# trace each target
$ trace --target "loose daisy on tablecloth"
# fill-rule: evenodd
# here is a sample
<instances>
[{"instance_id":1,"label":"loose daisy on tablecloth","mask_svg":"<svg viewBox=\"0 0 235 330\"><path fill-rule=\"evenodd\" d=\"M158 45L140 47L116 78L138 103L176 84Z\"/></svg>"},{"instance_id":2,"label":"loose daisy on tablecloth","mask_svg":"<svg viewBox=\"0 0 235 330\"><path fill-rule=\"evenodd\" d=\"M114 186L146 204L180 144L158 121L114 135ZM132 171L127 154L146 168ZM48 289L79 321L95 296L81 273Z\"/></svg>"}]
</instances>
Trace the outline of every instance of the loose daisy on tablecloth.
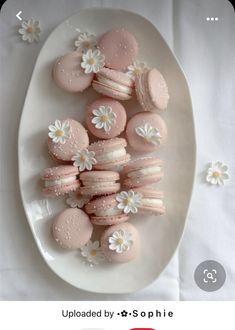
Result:
<instances>
[{"instance_id":1,"label":"loose daisy on tablecloth","mask_svg":"<svg viewBox=\"0 0 235 330\"><path fill-rule=\"evenodd\" d=\"M104 256L103 256L99 243L99 241L95 241L93 242L90 240L87 244L80 248L81 252L81 255L86 258L89 263L97 265L98 264L104 260Z\"/></svg>"},{"instance_id":2,"label":"loose daisy on tablecloth","mask_svg":"<svg viewBox=\"0 0 235 330\"><path fill-rule=\"evenodd\" d=\"M87 32L82 32L78 35L77 39L74 44L75 44L76 50L81 52L83 53L88 51L88 49L94 49L97 44L97 40L95 35L91 34L90 34Z\"/></svg>"},{"instance_id":3,"label":"loose daisy on tablecloth","mask_svg":"<svg viewBox=\"0 0 235 330\"><path fill-rule=\"evenodd\" d=\"M124 214L132 213L136 213L138 212L138 208L141 204L142 196L142 194L141 194L132 190L127 191L123 191L119 193L116 197L116 201L118 202L117 208L123 210Z\"/></svg>"},{"instance_id":4,"label":"loose daisy on tablecloth","mask_svg":"<svg viewBox=\"0 0 235 330\"><path fill-rule=\"evenodd\" d=\"M149 69L146 64L146 63L138 61L135 61L132 65L128 66L128 71L126 73L128 76L134 80L135 80L135 77L149 70Z\"/></svg>"},{"instance_id":5,"label":"loose daisy on tablecloth","mask_svg":"<svg viewBox=\"0 0 235 330\"><path fill-rule=\"evenodd\" d=\"M206 181L211 184L214 185L224 185L224 180L228 180L229 178L228 170L228 166L219 161L215 162L213 162L209 164L209 167L207 171Z\"/></svg>"},{"instance_id":6,"label":"loose daisy on tablecloth","mask_svg":"<svg viewBox=\"0 0 235 330\"><path fill-rule=\"evenodd\" d=\"M22 40L30 43L34 42L38 42L40 38L40 34L41 30L40 28L39 21L34 21L32 18L27 21L23 21L21 24L21 28L18 31L21 36Z\"/></svg>"},{"instance_id":7,"label":"loose daisy on tablecloth","mask_svg":"<svg viewBox=\"0 0 235 330\"><path fill-rule=\"evenodd\" d=\"M68 121L61 122L60 120L56 120L54 124L55 125L49 125L49 131L48 135L52 140L54 143L58 143L65 144L66 140L70 138L71 132L71 128Z\"/></svg>"},{"instance_id":8,"label":"loose daisy on tablecloth","mask_svg":"<svg viewBox=\"0 0 235 330\"><path fill-rule=\"evenodd\" d=\"M95 153L92 151L87 150L89 149L84 149L82 150L77 152L72 158L73 162L74 161L73 165L78 167L79 169L79 171L89 170L89 171L93 168L91 167L97 163L97 162L95 158Z\"/></svg>"},{"instance_id":9,"label":"loose daisy on tablecloth","mask_svg":"<svg viewBox=\"0 0 235 330\"><path fill-rule=\"evenodd\" d=\"M104 67L105 63L105 56L98 50L97 49L93 51L92 49L89 49L87 52L82 55L82 61L81 66L84 70L86 74L93 73L91 72L96 73L98 72Z\"/></svg>"}]
</instances>

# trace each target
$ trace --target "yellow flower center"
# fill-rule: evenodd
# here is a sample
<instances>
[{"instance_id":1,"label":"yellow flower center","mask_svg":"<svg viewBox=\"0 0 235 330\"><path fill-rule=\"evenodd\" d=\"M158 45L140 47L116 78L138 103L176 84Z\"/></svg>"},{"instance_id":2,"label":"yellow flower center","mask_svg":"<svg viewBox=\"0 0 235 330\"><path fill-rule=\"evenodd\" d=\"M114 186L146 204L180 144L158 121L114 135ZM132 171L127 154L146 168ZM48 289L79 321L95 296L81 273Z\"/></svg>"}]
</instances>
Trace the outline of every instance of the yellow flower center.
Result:
<instances>
[{"instance_id":1,"label":"yellow flower center","mask_svg":"<svg viewBox=\"0 0 235 330\"><path fill-rule=\"evenodd\" d=\"M126 197L125 204L125 205L129 205L132 201L132 198L128 197L127 199Z\"/></svg>"},{"instance_id":2,"label":"yellow flower center","mask_svg":"<svg viewBox=\"0 0 235 330\"><path fill-rule=\"evenodd\" d=\"M83 45L85 48L89 48L90 46L90 42L89 41L85 41L84 40Z\"/></svg>"},{"instance_id":3,"label":"yellow flower center","mask_svg":"<svg viewBox=\"0 0 235 330\"><path fill-rule=\"evenodd\" d=\"M116 242L117 242L118 245L124 244L122 243L124 242L122 238L118 238Z\"/></svg>"},{"instance_id":4,"label":"yellow flower center","mask_svg":"<svg viewBox=\"0 0 235 330\"><path fill-rule=\"evenodd\" d=\"M108 116L106 115L102 115L101 117L101 121L104 122L106 122L108 120Z\"/></svg>"},{"instance_id":5,"label":"yellow flower center","mask_svg":"<svg viewBox=\"0 0 235 330\"><path fill-rule=\"evenodd\" d=\"M86 156L82 155L80 157L81 162L85 162L87 160Z\"/></svg>"},{"instance_id":6,"label":"yellow flower center","mask_svg":"<svg viewBox=\"0 0 235 330\"><path fill-rule=\"evenodd\" d=\"M32 33L33 31L33 27L29 26L26 31L29 33Z\"/></svg>"},{"instance_id":7,"label":"yellow flower center","mask_svg":"<svg viewBox=\"0 0 235 330\"><path fill-rule=\"evenodd\" d=\"M97 255L97 251L95 250L91 250L90 253L91 256L96 256Z\"/></svg>"},{"instance_id":8,"label":"yellow flower center","mask_svg":"<svg viewBox=\"0 0 235 330\"><path fill-rule=\"evenodd\" d=\"M135 74L137 75L141 73L141 70L138 68L137 67L134 71Z\"/></svg>"},{"instance_id":9,"label":"yellow flower center","mask_svg":"<svg viewBox=\"0 0 235 330\"><path fill-rule=\"evenodd\" d=\"M93 65L95 62L94 58L90 58L88 61L88 64Z\"/></svg>"},{"instance_id":10,"label":"yellow flower center","mask_svg":"<svg viewBox=\"0 0 235 330\"><path fill-rule=\"evenodd\" d=\"M216 171L214 172L213 173L213 177L216 178L220 177L221 173L217 171Z\"/></svg>"},{"instance_id":11,"label":"yellow flower center","mask_svg":"<svg viewBox=\"0 0 235 330\"><path fill-rule=\"evenodd\" d=\"M57 130L55 134L57 137L64 136L64 131L62 130Z\"/></svg>"}]
</instances>

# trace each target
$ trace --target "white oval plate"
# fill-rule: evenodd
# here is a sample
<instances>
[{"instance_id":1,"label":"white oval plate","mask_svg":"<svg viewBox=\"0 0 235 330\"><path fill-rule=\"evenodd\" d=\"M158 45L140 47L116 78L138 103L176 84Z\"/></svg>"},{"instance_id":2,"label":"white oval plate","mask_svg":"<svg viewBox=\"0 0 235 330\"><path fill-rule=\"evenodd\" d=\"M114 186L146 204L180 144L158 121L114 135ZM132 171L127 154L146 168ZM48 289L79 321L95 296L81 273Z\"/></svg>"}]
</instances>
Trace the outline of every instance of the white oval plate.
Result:
<instances>
[{"instance_id":1,"label":"white oval plate","mask_svg":"<svg viewBox=\"0 0 235 330\"><path fill-rule=\"evenodd\" d=\"M189 91L185 77L176 59L156 28L146 19L136 14L122 10L108 9L86 9L79 12L62 23L53 31L45 43L38 57L30 83L22 114L19 135L19 172L20 186L23 203L29 224L38 247L44 259L48 265L56 274L69 283L81 289L95 292L108 293L127 293L141 289L156 279L168 263L176 250L184 229L193 185L196 150L192 109ZM163 74L168 84L170 93L170 104L164 116L169 130L169 140L166 146L157 154L165 161L165 178L159 186L165 191L166 215L161 217L144 217L136 216L131 221L137 226L142 238L142 247L140 255L137 259L127 264L115 265L106 264L91 268L86 264L78 251L69 252L60 250L51 238L50 229L53 217L60 211L66 207L65 198L59 199L46 199L42 196L39 174L42 169L53 164L47 152L46 141L48 129L48 125L58 119L69 117L84 122L84 107L99 96L90 88L85 93L75 95L64 92L57 87L52 80L51 73L52 64L58 56L72 50L74 41L78 34L77 29L94 33L99 36L108 30L115 27L124 27L135 34L140 47L139 58L147 62L149 66L158 68ZM136 101L132 100L126 103L130 115L141 110Z\"/></svg>"}]
</instances>

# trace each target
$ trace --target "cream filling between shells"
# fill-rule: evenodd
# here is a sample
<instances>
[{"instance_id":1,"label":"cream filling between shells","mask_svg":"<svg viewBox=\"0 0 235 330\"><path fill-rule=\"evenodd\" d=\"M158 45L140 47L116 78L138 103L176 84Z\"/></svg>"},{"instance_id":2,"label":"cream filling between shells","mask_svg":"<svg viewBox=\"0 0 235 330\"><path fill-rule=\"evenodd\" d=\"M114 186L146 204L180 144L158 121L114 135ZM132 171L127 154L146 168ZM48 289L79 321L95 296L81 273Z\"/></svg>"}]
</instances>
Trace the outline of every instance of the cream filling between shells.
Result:
<instances>
[{"instance_id":1,"label":"cream filling between shells","mask_svg":"<svg viewBox=\"0 0 235 330\"><path fill-rule=\"evenodd\" d=\"M109 216L113 216L122 214L122 210L117 208L117 206L114 207L106 209L102 209L98 210L95 211L95 215L98 216L102 217Z\"/></svg>"},{"instance_id":2,"label":"cream filling between shells","mask_svg":"<svg viewBox=\"0 0 235 330\"><path fill-rule=\"evenodd\" d=\"M113 151L105 152L101 155L96 155L96 159L98 163L107 163L112 162L117 159L126 155L126 151L125 148L121 148Z\"/></svg>"},{"instance_id":3,"label":"cream filling between shells","mask_svg":"<svg viewBox=\"0 0 235 330\"><path fill-rule=\"evenodd\" d=\"M132 94L132 88L119 83L115 82L112 80L103 77L98 75L97 78L98 82L103 83L101 84L107 85L116 90L120 92L122 92L126 93L130 95Z\"/></svg>"},{"instance_id":4,"label":"cream filling between shells","mask_svg":"<svg viewBox=\"0 0 235 330\"><path fill-rule=\"evenodd\" d=\"M76 180L76 176L70 176L62 179L52 180L46 180L44 181L45 187L52 187L54 186L66 184L74 182Z\"/></svg>"},{"instance_id":5,"label":"cream filling between shells","mask_svg":"<svg viewBox=\"0 0 235 330\"><path fill-rule=\"evenodd\" d=\"M132 171L126 175L131 178L133 177L136 177L136 175L148 175L160 173L162 171L162 167L158 166L154 166L146 168L145 168L134 171Z\"/></svg>"},{"instance_id":6,"label":"cream filling between shells","mask_svg":"<svg viewBox=\"0 0 235 330\"><path fill-rule=\"evenodd\" d=\"M142 198L141 205L146 206L152 207L157 206L155 207L159 206L163 206L163 202L162 199L156 198Z\"/></svg>"}]
</instances>

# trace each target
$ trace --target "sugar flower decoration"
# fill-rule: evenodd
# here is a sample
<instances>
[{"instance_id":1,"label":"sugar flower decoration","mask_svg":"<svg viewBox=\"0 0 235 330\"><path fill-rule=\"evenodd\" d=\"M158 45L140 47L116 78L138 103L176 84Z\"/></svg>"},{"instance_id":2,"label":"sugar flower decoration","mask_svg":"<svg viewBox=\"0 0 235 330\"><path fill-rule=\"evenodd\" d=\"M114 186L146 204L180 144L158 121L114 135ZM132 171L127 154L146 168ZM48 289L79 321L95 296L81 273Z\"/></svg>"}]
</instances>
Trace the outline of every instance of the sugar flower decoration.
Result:
<instances>
[{"instance_id":1,"label":"sugar flower decoration","mask_svg":"<svg viewBox=\"0 0 235 330\"><path fill-rule=\"evenodd\" d=\"M77 49L77 51L79 51L83 53L87 51L89 49L94 49L97 43L97 40L95 36L96 35L90 34L87 32L83 32L85 33L79 33L77 40L75 42L75 46Z\"/></svg>"},{"instance_id":2,"label":"sugar flower decoration","mask_svg":"<svg viewBox=\"0 0 235 330\"><path fill-rule=\"evenodd\" d=\"M87 244L80 248L81 252L81 255L86 258L89 263L97 265L98 264L103 261L104 257L101 250L99 243L99 241L94 241L93 243L90 239Z\"/></svg>"},{"instance_id":3,"label":"sugar flower decoration","mask_svg":"<svg viewBox=\"0 0 235 330\"><path fill-rule=\"evenodd\" d=\"M77 152L75 156L72 157L73 162L74 161L73 165L79 167L79 171L90 170L91 170L93 165L97 163L96 159L95 158L95 153L92 151L88 151L88 149L84 149L82 150Z\"/></svg>"},{"instance_id":4,"label":"sugar flower decoration","mask_svg":"<svg viewBox=\"0 0 235 330\"><path fill-rule=\"evenodd\" d=\"M147 71L148 71L149 68L147 67L146 63L138 61L135 61L132 65L128 66L128 71L126 72L128 76L134 80L135 80L136 76L137 76Z\"/></svg>"},{"instance_id":5,"label":"sugar flower decoration","mask_svg":"<svg viewBox=\"0 0 235 330\"><path fill-rule=\"evenodd\" d=\"M92 73L92 72L96 73L100 71L104 66L105 62L105 58L103 54L98 50L97 49L93 51L92 49L89 49L87 52L82 55L82 61L81 66L85 71L86 74Z\"/></svg>"},{"instance_id":6,"label":"sugar flower decoration","mask_svg":"<svg viewBox=\"0 0 235 330\"><path fill-rule=\"evenodd\" d=\"M89 202L91 198L90 196L86 196L81 194L80 190L76 190L78 191L71 192L70 191L69 196L66 201L66 202L70 207L75 208L83 208L83 206Z\"/></svg>"},{"instance_id":7,"label":"sugar flower decoration","mask_svg":"<svg viewBox=\"0 0 235 330\"><path fill-rule=\"evenodd\" d=\"M124 214L133 213L137 213L138 211L138 207L140 206L142 198L142 194L135 192L132 190L127 191L129 192L123 191L121 192L117 195L116 200L118 203L117 208L123 210Z\"/></svg>"},{"instance_id":8,"label":"sugar flower decoration","mask_svg":"<svg viewBox=\"0 0 235 330\"><path fill-rule=\"evenodd\" d=\"M108 239L109 245L109 249L117 252L118 253L122 253L126 251L130 250L131 247L133 243L132 237L131 233L125 231L121 229L119 230L114 232Z\"/></svg>"},{"instance_id":9,"label":"sugar flower decoration","mask_svg":"<svg viewBox=\"0 0 235 330\"><path fill-rule=\"evenodd\" d=\"M27 41L28 43L37 42L38 42L40 38L40 34L41 30L39 25L39 21L34 21L32 18L27 21L23 21L21 24L21 28L18 31L23 41Z\"/></svg>"},{"instance_id":10,"label":"sugar flower decoration","mask_svg":"<svg viewBox=\"0 0 235 330\"><path fill-rule=\"evenodd\" d=\"M137 127L135 130L137 134L138 135L146 140L146 141L157 145L157 144L160 145L161 141L161 135L158 129L153 127L148 123L144 123L146 124L142 127Z\"/></svg>"},{"instance_id":11,"label":"sugar flower decoration","mask_svg":"<svg viewBox=\"0 0 235 330\"><path fill-rule=\"evenodd\" d=\"M65 144L66 141L70 138L71 134L71 128L68 121L61 122L60 120L56 120L54 124L55 125L49 125L49 131L48 135L52 140L54 143L58 143Z\"/></svg>"},{"instance_id":12,"label":"sugar flower decoration","mask_svg":"<svg viewBox=\"0 0 235 330\"><path fill-rule=\"evenodd\" d=\"M230 179L229 178L228 170L228 166L227 166L221 162L217 161L218 162L214 162L210 163L209 167L207 171L206 181L211 184L216 185L224 185L224 180Z\"/></svg>"},{"instance_id":13,"label":"sugar flower decoration","mask_svg":"<svg viewBox=\"0 0 235 330\"><path fill-rule=\"evenodd\" d=\"M115 112L114 113L111 106L101 106L97 109L94 109L92 112L94 116L93 120L92 118L92 123L96 125L94 126L99 129L104 129L105 132L109 132L112 127L116 122L116 118L117 116Z\"/></svg>"}]
</instances>

